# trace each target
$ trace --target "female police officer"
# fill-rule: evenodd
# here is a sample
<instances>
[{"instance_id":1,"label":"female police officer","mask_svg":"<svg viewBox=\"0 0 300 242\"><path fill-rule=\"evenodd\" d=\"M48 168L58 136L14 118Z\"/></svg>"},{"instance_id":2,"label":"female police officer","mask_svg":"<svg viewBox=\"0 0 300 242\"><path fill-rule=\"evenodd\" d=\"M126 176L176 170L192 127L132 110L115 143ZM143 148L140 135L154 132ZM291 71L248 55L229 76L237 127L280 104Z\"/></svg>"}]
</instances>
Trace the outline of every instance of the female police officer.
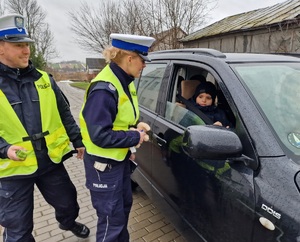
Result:
<instances>
[{"instance_id":1,"label":"female police officer","mask_svg":"<svg viewBox=\"0 0 300 242\"><path fill-rule=\"evenodd\" d=\"M149 61L147 56L149 48L155 40L151 37L120 34L111 34L112 42L112 46L105 49L103 53L106 60L109 64L93 79L85 95L85 101L80 114L80 123L83 142L86 148L86 152L84 156L84 160L86 175L86 186L90 190L92 203L97 212L98 219L97 230L97 241L114 242L129 242L129 235L127 229L128 219L132 203L132 196L130 176L130 148L142 143L145 133L138 130L129 130L129 127L136 124L139 117L139 113L136 93L133 80L138 77L145 66L145 61Z\"/></svg>"}]
</instances>

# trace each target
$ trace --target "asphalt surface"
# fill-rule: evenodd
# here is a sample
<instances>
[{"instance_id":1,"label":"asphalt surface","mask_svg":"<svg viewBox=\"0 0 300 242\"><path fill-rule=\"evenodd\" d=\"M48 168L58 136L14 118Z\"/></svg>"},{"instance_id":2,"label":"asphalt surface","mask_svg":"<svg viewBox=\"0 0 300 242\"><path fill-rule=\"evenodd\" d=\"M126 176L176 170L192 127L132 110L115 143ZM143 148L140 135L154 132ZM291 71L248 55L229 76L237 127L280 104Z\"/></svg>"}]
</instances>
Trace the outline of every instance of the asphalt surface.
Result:
<instances>
[{"instance_id":1,"label":"asphalt surface","mask_svg":"<svg viewBox=\"0 0 300 242\"><path fill-rule=\"evenodd\" d=\"M46 202L37 189L35 189L34 202L35 207L34 212L34 222L35 224L33 232L36 242L57 242L61 241L66 242L96 242L96 228L97 218L96 213L91 203L89 191L85 186L85 174L82 160L72 157L64 163L73 182L77 189L80 212L78 221L85 224L90 228L91 232L89 237L85 239L76 238L70 231L63 231L58 228L57 222L54 216L54 209ZM130 242L186 242L183 238L149 199L143 191L138 187L133 193L133 206L131 210L128 228L130 235ZM71 110L77 123L80 109L83 101L84 91L70 86L68 82L60 82L59 86L65 94L70 102ZM0 226L0 235L4 231ZM1 235L0 242L4 242Z\"/></svg>"}]
</instances>

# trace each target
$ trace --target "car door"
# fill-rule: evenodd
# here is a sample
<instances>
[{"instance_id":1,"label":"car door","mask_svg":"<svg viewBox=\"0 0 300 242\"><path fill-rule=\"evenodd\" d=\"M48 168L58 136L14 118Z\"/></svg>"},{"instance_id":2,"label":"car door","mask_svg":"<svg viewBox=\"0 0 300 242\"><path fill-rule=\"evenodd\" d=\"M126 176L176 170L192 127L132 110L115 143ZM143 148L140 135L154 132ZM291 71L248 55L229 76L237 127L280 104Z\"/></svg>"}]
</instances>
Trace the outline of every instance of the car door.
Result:
<instances>
[{"instance_id":1,"label":"car door","mask_svg":"<svg viewBox=\"0 0 300 242\"><path fill-rule=\"evenodd\" d=\"M211 75L215 81L221 83L222 81L217 73L211 68L202 64L193 64L186 62L179 63L173 62L170 71L169 77L168 93L165 97L165 109L161 108L160 112L152 125L153 138L152 145L152 155L151 159L152 169L152 178L154 186L167 201L199 235L204 241L217 242L221 241L224 242L229 241L250 242L253 224L255 205L253 179L254 173L252 169L239 162L227 160L201 160L193 159L183 152L181 145L183 134L188 124L180 119L173 118L174 116L181 117L187 115L193 120L192 125L199 123L190 112L182 114L182 110L176 106L171 99L176 91L174 83L177 75L178 66L185 65L187 69L190 68L200 67ZM248 148L248 152L255 156L251 148L251 144L247 138L247 133L237 113L235 130L239 135L243 136L242 141ZM170 109L176 113L176 115L170 115ZM183 115L177 115L178 112Z\"/></svg>"},{"instance_id":2,"label":"car door","mask_svg":"<svg viewBox=\"0 0 300 242\"><path fill-rule=\"evenodd\" d=\"M143 176L143 179L139 179L142 181L149 181L141 184L146 193L151 197L152 191L152 186L150 181L152 180L152 167L153 139L152 130L154 122L157 116L156 110L159 103L159 98L161 94L161 88L163 88L163 81L165 73L167 66L167 62L162 62L158 63L153 63L147 64L146 68L143 71L141 78L135 80L135 86L136 84L140 111L140 117L139 121L147 123L151 127L151 131L148 132L150 138L149 142L144 142L137 150L138 155L136 157L136 161L138 165L138 168L134 175L138 175Z\"/></svg>"}]
</instances>

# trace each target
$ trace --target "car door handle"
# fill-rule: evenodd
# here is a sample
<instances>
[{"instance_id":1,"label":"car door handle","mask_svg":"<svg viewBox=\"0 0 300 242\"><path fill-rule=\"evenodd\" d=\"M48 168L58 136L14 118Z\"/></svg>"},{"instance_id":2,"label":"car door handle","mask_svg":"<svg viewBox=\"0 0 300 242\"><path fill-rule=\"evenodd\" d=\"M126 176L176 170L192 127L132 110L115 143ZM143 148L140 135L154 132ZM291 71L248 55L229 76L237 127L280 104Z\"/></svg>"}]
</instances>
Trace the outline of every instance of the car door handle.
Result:
<instances>
[{"instance_id":1,"label":"car door handle","mask_svg":"<svg viewBox=\"0 0 300 242\"><path fill-rule=\"evenodd\" d=\"M163 146L167 144L167 141L160 137L159 135L154 134L152 135L156 138L158 146L162 147Z\"/></svg>"}]
</instances>

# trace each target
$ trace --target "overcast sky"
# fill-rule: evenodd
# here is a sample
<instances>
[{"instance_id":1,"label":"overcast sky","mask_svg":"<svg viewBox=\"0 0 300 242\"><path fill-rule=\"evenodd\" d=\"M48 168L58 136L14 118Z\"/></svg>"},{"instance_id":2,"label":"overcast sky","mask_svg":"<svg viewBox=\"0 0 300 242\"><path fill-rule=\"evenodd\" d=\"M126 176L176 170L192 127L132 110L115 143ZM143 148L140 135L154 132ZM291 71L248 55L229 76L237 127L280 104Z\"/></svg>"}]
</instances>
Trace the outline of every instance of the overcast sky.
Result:
<instances>
[{"instance_id":1,"label":"overcast sky","mask_svg":"<svg viewBox=\"0 0 300 242\"><path fill-rule=\"evenodd\" d=\"M93 57L99 57L100 54L96 53L88 53L82 49L76 43L74 40L74 36L70 29L69 18L67 13L68 11L77 10L81 4L81 0L38 0L38 2L43 8L47 13L47 17L46 21L49 23L54 36L56 48L60 55L60 57L51 61L54 62L73 60L78 60L84 62L86 58ZM285 1L287 0L218 0L218 4L216 8L210 13L210 19L208 24L210 24L229 16L249 11L260 8L271 6ZM94 4L98 4L98 0L86 0Z\"/></svg>"}]
</instances>

